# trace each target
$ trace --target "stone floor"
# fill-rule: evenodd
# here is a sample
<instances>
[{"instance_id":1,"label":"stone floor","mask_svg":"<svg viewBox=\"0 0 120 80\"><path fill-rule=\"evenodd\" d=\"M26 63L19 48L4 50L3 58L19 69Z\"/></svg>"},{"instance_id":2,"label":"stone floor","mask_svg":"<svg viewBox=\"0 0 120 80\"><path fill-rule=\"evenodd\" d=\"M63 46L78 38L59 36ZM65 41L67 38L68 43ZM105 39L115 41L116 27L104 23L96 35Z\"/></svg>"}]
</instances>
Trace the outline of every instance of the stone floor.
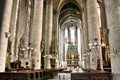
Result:
<instances>
[{"instance_id":1,"label":"stone floor","mask_svg":"<svg viewBox=\"0 0 120 80\"><path fill-rule=\"evenodd\" d=\"M71 80L71 74L69 73L58 73L58 75L53 78L55 79L47 79L50 80Z\"/></svg>"}]
</instances>

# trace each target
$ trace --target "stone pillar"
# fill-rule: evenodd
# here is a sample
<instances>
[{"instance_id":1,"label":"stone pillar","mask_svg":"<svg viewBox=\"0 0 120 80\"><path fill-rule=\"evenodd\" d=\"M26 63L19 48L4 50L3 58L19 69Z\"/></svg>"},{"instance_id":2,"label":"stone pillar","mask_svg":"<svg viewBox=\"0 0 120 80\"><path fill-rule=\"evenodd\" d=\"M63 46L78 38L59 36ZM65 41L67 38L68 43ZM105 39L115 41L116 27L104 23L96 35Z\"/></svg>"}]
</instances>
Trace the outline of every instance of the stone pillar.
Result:
<instances>
[{"instance_id":1,"label":"stone pillar","mask_svg":"<svg viewBox=\"0 0 120 80\"><path fill-rule=\"evenodd\" d=\"M95 40L96 38L99 43L100 41L100 37L99 32L100 34L99 29L100 25L99 24L98 18L97 5L97 0L88 0L87 3L87 8L88 12L86 13L88 13L87 18L88 16L88 26L89 30L88 28L89 34L89 43L95 43ZM97 57L99 56L100 50L97 48L91 48L91 52L90 57L91 61L90 59L91 63L91 68L93 69L97 69ZM101 58L100 59L101 61Z\"/></svg>"},{"instance_id":2,"label":"stone pillar","mask_svg":"<svg viewBox=\"0 0 120 80\"><path fill-rule=\"evenodd\" d=\"M116 75L115 76L114 75L113 80L119 80L120 78L120 65L117 64L120 64L120 0L111 0L109 1L105 0L106 15L107 17L107 24L109 31L109 41L110 49L111 59L111 63L112 73Z\"/></svg>"},{"instance_id":3,"label":"stone pillar","mask_svg":"<svg viewBox=\"0 0 120 80\"><path fill-rule=\"evenodd\" d=\"M101 35L102 43L105 43L106 45L110 44L108 42L108 32L106 19L105 8L104 4L102 5L98 4L100 5L100 12L101 24Z\"/></svg>"},{"instance_id":4,"label":"stone pillar","mask_svg":"<svg viewBox=\"0 0 120 80\"><path fill-rule=\"evenodd\" d=\"M55 50L58 50L59 49L58 40L58 27L57 29L58 25L57 26L58 22L58 18L57 11L55 10L53 10L53 22L54 26L53 24L54 33L53 31L54 35L53 33L54 37L55 45ZM55 63L56 67L57 69L58 67L58 56L57 58L59 51L55 51L56 57L56 65Z\"/></svg>"},{"instance_id":5,"label":"stone pillar","mask_svg":"<svg viewBox=\"0 0 120 80\"><path fill-rule=\"evenodd\" d=\"M45 35L45 55L50 55L51 53L50 52L50 48L52 44L51 45L52 39L52 33L53 19L53 0L46 0L46 24L45 29L46 27L45 32L46 32ZM45 68L51 68L49 56L47 56L45 62Z\"/></svg>"},{"instance_id":6,"label":"stone pillar","mask_svg":"<svg viewBox=\"0 0 120 80\"><path fill-rule=\"evenodd\" d=\"M31 58L32 62L35 62L33 63L32 64L35 70L36 69L40 69L41 67L41 56L40 47L42 35L42 24L43 16L42 18L43 14L43 0L35 0L34 4L34 8L33 21L31 29L31 35L30 40L31 46L33 49L31 52Z\"/></svg>"},{"instance_id":7,"label":"stone pillar","mask_svg":"<svg viewBox=\"0 0 120 80\"><path fill-rule=\"evenodd\" d=\"M82 16L83 18L83 36L84 40L83 38L84 46L84 54L86 54L86 56L85 68L90 68L90 58L89 54L86 53L90 53L88 52L89 50L89 45L88 47L89 41L88 37L89 39L88 31L88 25L87 21L88 23L87 18L87 13L86 6L87 8L86 3L86 2L83 3L84 7L84 11Z\"/></svg>"},{"instance_id":8,"label":"stone pillar","mask_svg":"<svg viewBox=\"0 0 120 80\"><path fill-rule=\"evenodd\" d=\"M41 56L41 68L45 68L45 31L46 19L46 5L44 5L45 3L43 5L43 21L42 34L42 41L44 44L44 46L40 48L42 49ZM42 44L41 43L41 45L42 45Z\"/></svg>"},{"instance_id":9,"label":"stone pillar","mask_svg":"<svg viewBox=\"0 0 120 80\"><path fill-rule=\"evenodd\" d=\"M18 59L19 58L20 60L19 54L20 56L21 51L20 53L21 48L20 50L20 45L23 45L23 41L22 43L23 39L23 34L25 29L24 29L26 25L26 21L25 23L26 19L25 21L26 17L26 9L24 3L25 5L25 1L21 0L17 1L19 2L18 5L20 5L16 7L18 7L18 12L16 22L15 28L16 26L15 31L15 39L14 43L15 41L14 46L14 51L15 53L14 54L16 59Z\"/></svg>"},{"instance_id":10,"label":"stone pillar","mask_svg":"<svg viewBox=\"0 0 120 80\"><path fill-rule=\"evenodd\" d=\"M110 53L109 48L108 35L109 35L108 31L109 31L107 27L106 17L105 8L104 2L103 0L103 4L99 4L100 9L100 13L101 25L100 31L101 41L102 44L106 44L103 46L102 46L101 50L102 48L102 55L105 67L106 65L110 65Z\"/></svg>"},{"instance_id":11,"label":"stone pillar","mask_svg":"<svg viewBox=\"0 0 120 80\"><path fill-rule=\"evenodd\" d=\"M1 27L0 40L0 61L1 59L0 65L1 69L0 67L0 72L6 71L5 70L6 56L7 50L8 38L7 33L9 33L9 27L11 14L12 4L13 0L6 0L4 10L3 18Z\"/></svg>"},{"instance_id":12,"label":"stone pillar","mask_svg":"<svg viewBox=\"0 0 120 80\"><path fill-rule=\"evenodd\" d=\"M16 32L15 34L16 30L17 23L18 15L18 10L19 4L19 0L13 0L12 11L10 23L10 34L11 48L11 54L12 52L11 56L12 54L11 61L12 62L16 61L15 60L15 45L14 47L15 43L15 38Z\"/></svg>"},{"instance_id":13,"label":"stone pillar","mask_svg":"<svg viewBox=\"0 0 120 80\"><path fill-rule=\"evenodd\" d=\"M32 3L31 0L28 0L26 6L25 5L26 12L25 10L26 14L25 17L26 15L25 20L26 23L25 26L24 30L25 28L22 38L23 36L24 44L23 45L25 50L22 50L22 54L24 54L24 56L25 57L21 58L21 65L25 67L26 66L26 62L29 62L30 64L30 58L31 58L30 54L31 56L30 52L31 48L30 50L31 46L31 45L29 41L30 41L30 28L31 20L32 16L31 18L32 13L31 15L32 12L31 12L33 5L32 7Z\"/></svg>"}]
</instances>

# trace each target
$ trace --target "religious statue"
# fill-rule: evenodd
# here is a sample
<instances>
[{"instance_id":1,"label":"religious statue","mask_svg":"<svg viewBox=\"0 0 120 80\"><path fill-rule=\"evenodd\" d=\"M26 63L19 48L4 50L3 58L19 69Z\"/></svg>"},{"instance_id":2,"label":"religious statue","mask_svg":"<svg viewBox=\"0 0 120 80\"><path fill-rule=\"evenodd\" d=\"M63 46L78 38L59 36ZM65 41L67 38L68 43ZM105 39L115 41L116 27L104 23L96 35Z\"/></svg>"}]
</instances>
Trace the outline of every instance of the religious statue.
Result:
<instances>
[{"instance_id":1,"label":"religious statue","mask_svg":"<svg viewBox=\"0 0 120 80\"><path fill-rule=\"evenodd\" d=\"M42 52L44 52L45 44L45 42L43 41L41 41L41 47L40 45L41 51Z\"/></svg>"}]
</instances>

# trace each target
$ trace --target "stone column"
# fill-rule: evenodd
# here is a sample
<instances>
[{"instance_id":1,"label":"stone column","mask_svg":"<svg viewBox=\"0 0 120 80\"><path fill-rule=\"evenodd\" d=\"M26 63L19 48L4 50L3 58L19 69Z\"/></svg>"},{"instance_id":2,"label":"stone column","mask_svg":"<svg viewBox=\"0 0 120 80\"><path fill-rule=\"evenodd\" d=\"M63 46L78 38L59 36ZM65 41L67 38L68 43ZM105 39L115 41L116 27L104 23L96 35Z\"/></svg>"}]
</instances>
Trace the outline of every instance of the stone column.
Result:
<instances>
[{"instance_id":1,"label":"stone column","mask_svg":"<svg viewBox=\"0 0 120 80\"><path fill-rule=\"evenodd\" d=\"M49 55L52 54L50 52L50 48L52 44L51 45L52 39L52 33L53 19L53 0L46 0L46 24L45 29L46 27L45 32L46 32L45 35L45 55ZM45 68L51 68L50 63L50 61L49 56L47 56L45 62L46 66L45 64Z\"/></svg>"},{"instance_id":2,"label":"stone column","mask_svg":"<svg viewBox=\"0 0 120 80\"><path fill-rule=\"evenodd\" d=\"M30 52L31 48L30 50L31 46L31 45L29 41L30 41L30 28L31 20L32 16L31 18L32 12L32 6L33 8L31 0L28 0L26 6L24 8L27 10L23 12L27 12L25 14L25 24L26 22L24 29L25 29L23 33L23 37L22 35L24 41L23 45L22 45L25 50L22 50L22 54L25 56L22 58L21 59L21 65L24 67L26 67L26 62L30 63L30 58L31 58L30 54L31 56Z\"/></svg>"},{"instance_id":3,"label":"stone column","mask_svg":"<svg viewBox=\"0 0 120 80\"><path fill-rule=\"evenodd\" d=\"M33 49L31 52L31 58L32 62L35 62L33 63L32 64L35 70L36 69L40 69L41 67L41 56L40 47L42 36L42 24L43 16L42 18L43 14L43 0L35 0L34 4L34 8L33 21L31 29L31 35L30 40L31 46Z\"/></svg>"},{"instance_id":4,"label":"stone column","mask_svg":"<svg viewBox=\"0 0 120 80\"><path fill-rule=\"evenodd\" d=\"M25 1L21 0L17 1L19 2L18 5L20 5L16 7L18 7L18 13L16 19L17 17L16 21L17 19L16 23L15 28L16 26L15 31L15 39L14 43L15 41L14 46L14 51L15 53L14 54L16 59L18 59L19 58L20 60L19 54L20 56L20 49L21 51L20 46L21 45L23 45L23 41L22 43L23 39L23 35L25 28L24 30L25 26L26 22L25 23L26 19L25 21L26 17L25 19L26 15L26 9L24 3L25 5Z\"/></svg>"},{"instance_id":5,"label":"stone column","mask_svg":"<svg viewBox=\"0 0 120 80\"><path fill-rule=\"evenodd\" d=\"M45 68L45 31L46 19L46 5L44 5L45 3L43 5L43 20L42 33L42 43L44 43L44 46L40 48L42 49L41 56L41 68ZM42 44L41 43L41 45L42 45Z\"/></svg>"},{"instance_id":6,"label":"stone column","mask_svg":"<svg viewBox=\"0 0 120 80\"><path fill-rule=\"evenodd\" d=\"M6 0L4 10L3 18L1 27L0 40L0 61L1 59L0 65L1 69L0 67L0 72L6 71L5 70L6 56L7 50L8 38L7 33L9 33L9 27L11 14L12 4L13 0Z\"/></svg>"},{"instance_id":7,"label":"stone column","mask_svg":"<svg viewBox=\"0 0 120 80\"><path fill-rule=\"evenodd\" d=\"M105 8L104 4L100 6L100 12L101 24L101 35L102 39L101 37L103 43L107 44L106 45L110 44L108 42L108 32L106 19ZM100 5L100 4L99 3L99 5Z\"/></svg>"},{"instance_id":8,"label":"stone column","mask_svg":"<svg viewBox=\"0 0 120 80\"><path fill-rule=\"evenodd\" d=\"M88 26L89 30L88 28L89 34L89 43L95 43L95 40L96 38L99 43L100 41L100 37L99 32L100 34L99 29L100 25L99 24L98 18L97 5L97 0L88 0L87 3L87 8L88 12L86 13L88 13L87 18L88 16ZM91 48L91 52L90 56L91 60L91 68L93 69L97 69L97 57L99 56L100 50L97 48Z\"/></svg>"},{"instance_id":9,"label":"stone column","mask_svg":"<svg viewBox=\"0 0 120 80\"><path fill-rule=\"evenodd\" d=\"M55 10L53 10L53 25L54 23L53 27L54 31L53 29L54 33L53 31L54 34L52 35L54 35L55 47L54 49L58 51L55 51L55 52L56 56L55 54L56 58L56 68L58 68L58 57L57 57L59 52L58 49L59 49L58 40L58 27L57 29L58 25L58 18L57 11Z\"/></svg>"},{"instance_id":10,"label":"stone column","mask_svg":"<svg viewBox=\"0 0 120 80\"><path fill-rule=\"evenodd\" d=\"M110 47L111 59L111 63L112 73L116 75L116 76L113 77L113 80L119 80L120 78L120 65L117 64L120 64L120 0L111 0L109 1L105 0L106 15L107 17L107 24L109 31L109 43Z\"/></svg>"},{"instance_id":11,"label":"stone column","mask_svg":"<svg viewBox=\"0 0 120 80\"><path fill-rule=\"evenodd\" d=\"M19 0L13 0L12 11L10 23L10 34L11 48L11 54L12 52L11 56L12 54L11 62L14 62L15 60L15 45L14 47L15 43L15 38L16 32L15 34L17 25L18 14Z\"/></svg>"},{"instance_id":12,"label":"stone column","mask_svg":"<svg viewBox=\"0 0 120 80\"><path fill-rule=\"evenodd\" d=\"M106 16L105 10L106 12L105 8L104 1L103 4L99 4L100 9L100 13L101 25L100 31L101 41L102 44L106 44L103 46L102 46L101 50L102 48L102 54L103 60L105 64L103 65L110 65L110 56L109 45L108 36L109 34L108 33L109 31L107 27Z\"/></svg>"},{"instance_id":13,"label":"stone column","mask_svg":"<svg viewBox=\"0 0 120 80\"><path fill-rule=\"evenodd\" d=\"M83 3L84 7L84 11L82 16L83 18L83 36L84 40L83 38L84 42L84 54L86 54L86 56L85 68L90 68L90 58L89 54L86 53L90 53L88 52L89 50L89 45L88 47L89 41L88 37L89 39L88 31L88 25L87 21L88 23L87 18L87 13L86 6L87 8L86 3L86 2Z\"/></svg>"}]
</instances>

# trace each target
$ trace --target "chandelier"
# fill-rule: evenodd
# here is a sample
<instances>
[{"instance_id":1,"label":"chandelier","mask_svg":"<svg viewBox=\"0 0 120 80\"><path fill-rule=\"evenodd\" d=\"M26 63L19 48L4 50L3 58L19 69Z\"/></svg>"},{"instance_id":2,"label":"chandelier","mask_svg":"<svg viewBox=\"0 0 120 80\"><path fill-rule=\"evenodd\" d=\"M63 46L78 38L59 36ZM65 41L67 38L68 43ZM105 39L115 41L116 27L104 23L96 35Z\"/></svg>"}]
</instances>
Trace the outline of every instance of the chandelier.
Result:
<instances>
[{"instance_id":1,"label":"chandelier","mask_svg":"<svg viewBox=\"0 0 120 80\"><path fill-rule=\"evenodd\" d=\"M99 47L104 47L106 45L103 43L98 42L98 39L96 38L95 37L94 42L88 44L90 49L97 49Z\"/></svg>"}]
</instances>

